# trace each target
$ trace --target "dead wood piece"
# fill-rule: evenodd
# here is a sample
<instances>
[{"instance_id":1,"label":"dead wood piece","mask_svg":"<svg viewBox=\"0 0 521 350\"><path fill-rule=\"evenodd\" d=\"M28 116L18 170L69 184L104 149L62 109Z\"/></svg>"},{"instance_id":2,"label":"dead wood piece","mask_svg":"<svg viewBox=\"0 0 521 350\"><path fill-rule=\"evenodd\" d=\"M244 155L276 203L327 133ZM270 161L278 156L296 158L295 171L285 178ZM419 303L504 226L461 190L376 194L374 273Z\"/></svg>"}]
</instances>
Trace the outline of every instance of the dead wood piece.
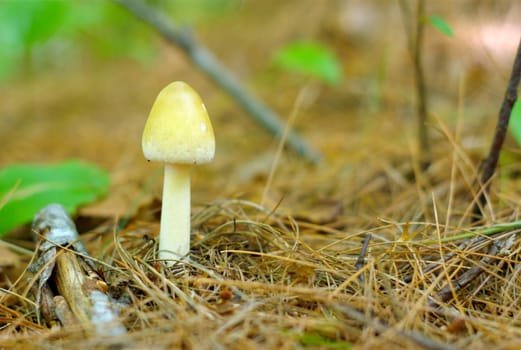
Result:
<instances>
[{"instance_id":1,"label":"dead wood piece","mask_svg":"<svg viewBox=\"0 0 521 350\"><path fill-rule=\"evenodd\" d=\"M100 336L118 336L126 333L126 329L120 321L113 307L109 296L105 294L106 284L95 271L94 263L79 240L79 236L73 223L62 206L53 203L39 211L35 217L33 229L43 241L39 245L40 256L31 270L40 272L38 284L37 303L47 319L59 319L63 326L69 327L78 324L84 331ZM59 293L51 299L50 294L53 289ZM50 310L51 305L54 309Z\"/></svg>"},{"instance_id":2,"label":"dead wood piece","mask_svg":"<svg viewBox=\"0 0 521 350\"><path fill-rule=\"evenodd\" d=\"M78 320L83 326L88 326L90 322L90 318L88 312L90 308L90 304L88 296L88 292L84 286L86 285L86 278L81 269L76 258L72 253L66 252L62 252L56 257L55 276L54 282L55 281L59 294L62 295L69 305L72 312Z\"/></svg>"},{"instance_id":3,"label":"dead wood piece","mask_svg":"<svg viewBox=\"0 0 521 350\"><path fill-rule=\"evenodd\" d=\"M51 327L55 325L57 320L57 315L55 311L56 307L53 297L53 293L48 284L44 284L40 290L41 294L40 295L40 301L39 306L41 314L43 317Z\"/></svg>"},{"instance_id":4,"label":"dead wood piece","mask_svg":"<svg viewBox=\"0 0 521 350\"><path fill-rule=\"evenodd\" d=\"M54 297L55 312L56 316L62 325L74 326L78 324L76 317L72 313L67 302L63 296L59 295Z\"/></svg>"}]
</instances>

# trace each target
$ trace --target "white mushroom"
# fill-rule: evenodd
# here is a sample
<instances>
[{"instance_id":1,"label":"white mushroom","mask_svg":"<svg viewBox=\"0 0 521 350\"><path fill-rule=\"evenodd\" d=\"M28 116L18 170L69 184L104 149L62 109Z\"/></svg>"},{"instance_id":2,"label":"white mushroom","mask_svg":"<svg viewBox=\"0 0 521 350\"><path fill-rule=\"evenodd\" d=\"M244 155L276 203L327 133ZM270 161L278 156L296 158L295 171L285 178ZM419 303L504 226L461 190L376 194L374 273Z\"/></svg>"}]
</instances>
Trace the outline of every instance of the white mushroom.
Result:
<instances>
[{"instance_id":1,"label":"white mushroom","mask_svg":"<svg viewBox=\"0 0 521 350\"><path fill-rule=\"evenodd\" d=\"M153 105L144 129L142 139L143 152L146 159L165 163L164 180L159 245L159 257L166 260L181 259L189 253L190 249L190 172L192 165L209 162L213 159L215 151L215 140L212 126L205 107L200 97L187 83L177 81L170 84L161 91Z\"/></svg>"}]
</instances>

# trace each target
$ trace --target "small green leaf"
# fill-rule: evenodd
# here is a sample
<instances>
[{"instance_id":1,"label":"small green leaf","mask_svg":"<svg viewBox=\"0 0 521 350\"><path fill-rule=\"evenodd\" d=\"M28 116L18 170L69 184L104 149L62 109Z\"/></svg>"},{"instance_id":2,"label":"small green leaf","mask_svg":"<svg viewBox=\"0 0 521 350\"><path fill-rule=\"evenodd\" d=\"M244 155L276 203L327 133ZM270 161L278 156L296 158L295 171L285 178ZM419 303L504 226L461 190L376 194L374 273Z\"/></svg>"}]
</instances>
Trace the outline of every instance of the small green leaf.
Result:
<instances>
[{"instance_id":1,"label":"small green leaf","mask_svg":"<svg viewBox=\"0 0 521 350\"><path fill-rule=\"evenodd\" d=\"M305 347L318 347L326 349L350 349L352 346L352 344L346 341L334 340L319 334L311 333L304 333L297 336L298 341Z\"/></svg>"},{"instance_id":2,"label":"small green leaf","mask_svg":"<svg viewBox=\"0 0 521 350\"><path fill-rule=\"evenodd\" d=\"M519 99L517 99L514 104L511 113L510 120L509 125L510 123L510 130L512 133L518 145L521 146L521 103Z\"/></svg>"},{"instance_id":3,"label":"small green leaf","mask_svg":"<svg viewBox=\"0 0 521 350\"><path fill-rule=\"evenodd\" d=\"M447 22L442 18L438 16L432 16L428 17L428 22L432 25L440 32L448 37L452 37L454 35L453 31Z\"/></svg>"},{"instance_id":4,"label":"small green leaf","mask_svg":"<svg viewBox=\"0 0 521 350\"><path fill-rule=\"evenodd\" d=\"M342 78L342 73L341 66L336 56L326 48L317 43L311 42L304 42L302 41L289 44L278 51L275 55L274 62L281 67L290 71L298 73L318 79L330 84L337 84Z\"/></svg>"},{"instance_id":5,"label":"small green leaf","mask_svg":"<svg viewBox=\"0 0 521 350\"><path fill-rule=\"evenodd\" d=\"M17 226L31 221L36 212L45 206L52 203L58 203L64 206L69 213L73 213L80 205L94 201L107 193L110 180L107 173L94 165L79 161L69 161L52 165L36 165L24 164L8 166L0 170L0 235Z\"/></svg>"}]
</instances>

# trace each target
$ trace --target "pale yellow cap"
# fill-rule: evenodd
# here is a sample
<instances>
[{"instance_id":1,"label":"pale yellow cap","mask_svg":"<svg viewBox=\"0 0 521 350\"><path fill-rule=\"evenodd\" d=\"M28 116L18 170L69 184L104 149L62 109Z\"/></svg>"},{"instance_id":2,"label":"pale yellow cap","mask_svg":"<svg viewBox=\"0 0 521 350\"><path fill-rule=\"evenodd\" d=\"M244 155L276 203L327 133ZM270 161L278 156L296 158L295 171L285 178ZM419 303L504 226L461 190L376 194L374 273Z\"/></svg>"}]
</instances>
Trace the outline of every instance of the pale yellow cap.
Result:
<instances>
[{"instance_id":1,"label":"pale yellow cap","mask_svg":"<svg viewBox=\"0 0 521 350\"><path fill-rule=\"evenodd\" d=\"M212 126L205 107L199 95L186 83L178 81L170 84L160 92L152 107L142 135L142 147L145 158L149 160L170 163L191 164L204 163L212 160L215 152L215 140Z\"/></svg>"}]
</instances>

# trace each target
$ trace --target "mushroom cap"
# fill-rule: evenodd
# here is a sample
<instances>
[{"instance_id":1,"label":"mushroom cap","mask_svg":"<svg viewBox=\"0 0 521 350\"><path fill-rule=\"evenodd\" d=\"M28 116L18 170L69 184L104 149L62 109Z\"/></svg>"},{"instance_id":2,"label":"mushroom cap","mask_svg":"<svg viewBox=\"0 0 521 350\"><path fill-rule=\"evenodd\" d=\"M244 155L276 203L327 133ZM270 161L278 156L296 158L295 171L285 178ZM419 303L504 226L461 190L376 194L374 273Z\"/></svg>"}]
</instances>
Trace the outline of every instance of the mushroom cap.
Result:
<instances>
[{"instance_id":1,"label":"mushroom cap","mask_svg":"<svg viewBox=\"0 0 521 350\"><path fill-rule=\"evenodd\" d=\"M215 151L215 141L213 129L205 107L198 93L184 82L176 81L165 87L159 94L152 107L142 135L142 146L144 155L148 160L180 164L195 164L208 162L213 159Z\"/></svg>"}]
</instances>

